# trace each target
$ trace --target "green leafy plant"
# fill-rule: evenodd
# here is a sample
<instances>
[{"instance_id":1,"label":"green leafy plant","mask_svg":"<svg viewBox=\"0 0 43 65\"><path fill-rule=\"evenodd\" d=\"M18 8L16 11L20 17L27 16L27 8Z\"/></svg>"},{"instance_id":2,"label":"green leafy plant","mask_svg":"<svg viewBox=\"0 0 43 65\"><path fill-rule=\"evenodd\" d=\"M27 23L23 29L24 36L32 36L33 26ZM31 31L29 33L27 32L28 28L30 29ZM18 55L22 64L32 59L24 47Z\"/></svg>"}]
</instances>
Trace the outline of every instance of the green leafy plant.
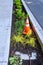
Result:
<instances>
[{"instance_id":1,"label":"green leafy plant","mask_svg":"<svg viewBox=\"0 0 43 65\"><path fill-rule=\"evenodd\" d=\"M15 13L16 13L16 17L19 19L21 19L22 15L22 10L21 9L17 9Z\"/></svg>"},{"instance_id":2,"label":"green leafy plant","mask_svg":"<svg viewBox=\"0 0 43 65\"><path fill-rule=\"evenodd\" d=\"M22 59L20 59L20 57L15 55L14 56L9 58L9 61L11 65L22 65Z\"/></svg>"},{"instance_id":3,"label":"green leafy plant","mask_svg":"<svg viewBox=\"0 0 43 65\"><path fill-rule=\"evenodd\" d=\"M26 16L24 12L22 12L22 9L16 9L16 12L15 13L17 18L20 19L25 19Z\"/></svg>"},{"instance_id":4,"label":"green leafy plant","mask_svg":"<svg viewBox=\"0 0 43 65\"><path fill-rule=\"evenodd\" d=\"M20 9L22 8L21 2L17 2L16 5L17 8Z\"/></svg>"},{"instance_id":5,"label":"green leafy plant","mask_svg":"<svg viewBox=\"0 0 43 65\"><path fill-rule=\"evenodd\" d=\"M26 15L22 8L22 5L21 0L14 0L15 5L16 7L15 14L18 20L19 19L25 19ZM13 13L14 15L14 12Z\"/></svg>"},{"instance_id":6,"label":"green leafy plant","mask_svg":"<svg viewBox=\"0 0 43 65\"><path fill-rule=\"evenodd\" d=\"M21 0L14 0L15 4L21 5Z\"/></svg>"},{"instance_id":7,"label":"green leafy plant","mask_svg":"<svg viewBox=\"0 0 43 65\"><path fill-rule=\"evenodd\" d=\"M22 7L22 6L17 4L16 8L17 6L17 9L21 9Z\"/></svg>"},{"instance_id":8,"label":"green leafy plant","mask_svg":"<svg viewBox=\"0 0 43 65\"><path fill-rule=\"evenodd\" d=\"M22 8L22 5L21 0L16 0L14 1L16 6L18 9Z\"/></svg>"}]
</instances>

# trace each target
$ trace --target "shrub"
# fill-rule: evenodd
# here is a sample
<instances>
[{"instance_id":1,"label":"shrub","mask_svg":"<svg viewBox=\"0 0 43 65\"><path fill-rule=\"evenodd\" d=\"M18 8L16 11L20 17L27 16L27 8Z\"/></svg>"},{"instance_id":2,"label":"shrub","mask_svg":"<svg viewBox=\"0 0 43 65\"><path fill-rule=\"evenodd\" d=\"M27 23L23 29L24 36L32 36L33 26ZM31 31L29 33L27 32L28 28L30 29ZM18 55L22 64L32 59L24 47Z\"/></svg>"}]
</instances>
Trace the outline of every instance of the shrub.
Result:
<instances>
[{"instance_id":1,"label":"shrub","mask_svg":"<svg viewBox=\"0 0 43 65\"><path fill-rule=\"evenodd\" d=\"M22 59L20 59L20 57L15 55L14 56L9 58L9 61L11 65L22 65Z\"/></svg>"}]
</instances>

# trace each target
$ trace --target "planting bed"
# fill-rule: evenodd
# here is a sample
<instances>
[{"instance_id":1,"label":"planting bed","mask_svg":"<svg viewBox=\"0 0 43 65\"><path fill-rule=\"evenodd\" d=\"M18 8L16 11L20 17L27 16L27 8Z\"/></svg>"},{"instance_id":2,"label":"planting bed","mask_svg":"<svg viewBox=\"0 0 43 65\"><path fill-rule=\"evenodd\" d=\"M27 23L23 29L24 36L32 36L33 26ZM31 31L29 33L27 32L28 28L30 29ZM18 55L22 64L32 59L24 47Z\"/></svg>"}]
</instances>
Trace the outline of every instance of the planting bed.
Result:
<instances>
[{"instance_id":1,"label":"planting bed","mask_svg":"<svg viewBox=\"0 0 43 65\"><path fill-rule=\"evenodd\" d=\"M30 35L29 36L27 35L26 37L25 35L22 34L22 32L24 27L23 26L24 26L24 21L25 21L27 15L27 13L26 13L25 9L23 8L23 6L22 6L22 12L23 12L23 14L21 12L22 16L21 15L19 16L19 14L17 15L17 13L15 13L15 10L18 9L15 3L15 1L14 0L13 9L14 10L12 15L12 31L11 31L12 33L11 33L11 45L10 45L9 62L8 65L43 65L43 59L41 58L42 57L42 52L40 52L41 51L38 44L40 43L38 41L37 38L36 38L35 33L32 31L32 34ZM16 58L14 57L15 55L19 57L19 59L17 59L17 57ZM31 42L28 42L29 40L30 39ZM30 23L30 26L31 26L31 23ZM17 26L19 29L17 29ZM19 62L19 64L16 63ZM17 21L18 23L16 23ZM27 42L29 43L27 44ZM14 61L16 62L14 63ZM25 15L25 18L24 15ZM32 37L32 40L31 40ZM30 38L28 39L28 38ZM26 39L24 40L24 39ZM24 43L24 42L26 42ZM14 59L16 59L14 60ZM18 61L18 60L20 60ZM10 61L12 61L10 62ZM19 1L19 0L18 0ZM22 5L22 4L21 4ZM21 7L20 7L21 8ZM19 9L20 10L20 9ZM20 12L19 12L20 13ZM18 16L19 16L19 17ZM20 17L21 16L21 17ZM22 17L23 17L23 18ZM21 22L22 22L22 23ZM21 23L21 24L20 24ZM32 28L31 28L32 29ZM19 32L19 33L18 33ZM26 44L25 44L26 43ZM13 59L13 60L12 60ZM20 61L21 60L21 61Z\"/></svg>"}]
</instances>

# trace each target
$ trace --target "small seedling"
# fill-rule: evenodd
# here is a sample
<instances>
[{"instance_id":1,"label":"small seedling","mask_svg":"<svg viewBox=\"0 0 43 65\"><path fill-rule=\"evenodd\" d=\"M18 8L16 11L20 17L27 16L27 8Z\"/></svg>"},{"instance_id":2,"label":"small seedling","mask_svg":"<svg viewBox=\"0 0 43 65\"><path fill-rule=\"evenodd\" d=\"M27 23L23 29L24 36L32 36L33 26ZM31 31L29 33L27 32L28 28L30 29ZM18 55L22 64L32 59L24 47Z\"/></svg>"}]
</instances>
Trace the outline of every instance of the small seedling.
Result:
<instances>
[{"instance_id":1,"label":"small seedling","mask_svg":"<svg viewBox=\"0 0 43 65\"><path fill-rule=\"evenodd\" d=\"M22 59L20 59L20 57L15 55L14 56L9 58L9 63L12 65L22 65Z\"/></svg>"}]
</instances>

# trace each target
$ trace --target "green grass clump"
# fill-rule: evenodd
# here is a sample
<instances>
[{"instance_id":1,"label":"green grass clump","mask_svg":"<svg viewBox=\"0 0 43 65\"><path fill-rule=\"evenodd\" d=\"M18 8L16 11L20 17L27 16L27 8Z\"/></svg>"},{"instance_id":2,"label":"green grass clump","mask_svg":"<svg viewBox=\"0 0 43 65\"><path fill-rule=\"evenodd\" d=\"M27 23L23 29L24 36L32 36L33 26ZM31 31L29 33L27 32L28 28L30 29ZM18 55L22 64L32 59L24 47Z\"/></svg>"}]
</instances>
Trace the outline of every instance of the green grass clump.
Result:
<instances>
[{"instance_id":1,"label":"green grass clump","mask_svg":"<svg viewBox=\"0 0 43 65\"><path fill-rule=\"evenodd\" d=\"M18 20L20 21L16 21L15 24L15 34L22 34L23 30L25 23L24 25L24 20Z\"/></svg>"}]
</instances>

